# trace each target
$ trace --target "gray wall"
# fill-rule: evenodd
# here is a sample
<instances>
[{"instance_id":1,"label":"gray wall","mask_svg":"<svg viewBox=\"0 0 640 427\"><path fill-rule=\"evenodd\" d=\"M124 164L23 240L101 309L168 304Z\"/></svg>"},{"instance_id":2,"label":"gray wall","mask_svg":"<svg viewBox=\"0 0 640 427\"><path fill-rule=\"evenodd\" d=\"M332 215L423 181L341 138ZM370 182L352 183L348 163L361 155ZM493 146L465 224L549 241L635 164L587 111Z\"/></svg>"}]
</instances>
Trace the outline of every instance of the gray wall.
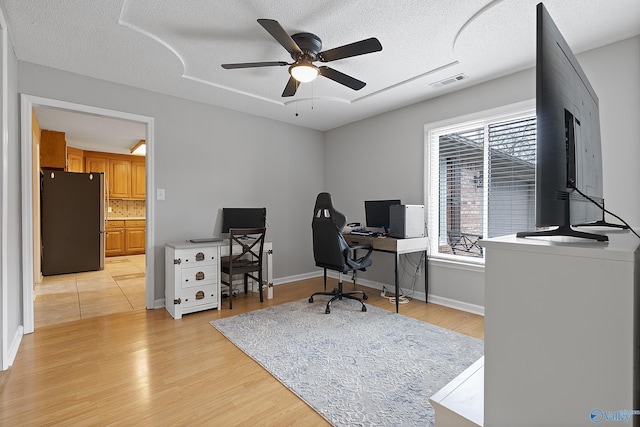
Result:
<instances>
[{"instance_id":1,"label":"gray wall","mask_svg":"<svg viewBox=\"0 0 640 427\"><path fill-rule=\"evenodd\" d=\"M265 205L268 210L269 233L275 247L274 266L276 278L283 280L316 271L312 258L309 214L317 192L326 190L334 194L335 204L353 220L364 220L363 200L398 197L406 203L423 204L423 129L425 124L533 98L535 94L533 70L528 70L323 133L218 108L26 63L17 63L11 50L9 58L9 153L7 161L9 182L8 250L7 257L8 290L7 339L12 343L22 324L20 213L20 140L18 92L148 116L155 117L155 187L166 189L166 200L156 202L155 247L148 250L155 258L155 299L162 299L164 294L163 243L213 232L217 211L224 206ZM640 225L640 201L635 186L639 182L640 132L640 36L579 55L580 60L601 100L605 193L608 207L635 225ZM430 270L432 299L446 303L456 301L478 308L484 305L484 279L482 269L433 261ZM373 267L364 274L373 283L393 283L393 263L389 256L376 253ZM229 163L234 155L257 153L244 160L244 168L262 171L241 175ZM411 287L411 279L405 276L402 287Z\"/></svg>"},{"instance_id":2,"label":"gray wall","mask_svg":"<svg viewBox=\"0 0 640 427\"><path fill-rule=\"evenodd\" d=\"M427 101L334 129L326 133L326 152L325 189L333 195L335 204L352 220L364 221L364 199L400 198L406 204L422 204L424 191L424 125L431 123L535 98L535 71L530 69ZM624 218L633 225L640 226L640 198L635 187L640 181L640 169L637 165L640 155L640 59L640 36L577 55L600 100L603 151L604 189L607 207ZM430 265L430 292L434 300L447 304L457 301L478 306L484 306L484 277L482 268L456 265L434 260ZM393 258L384 254L376 254L374 265L363 276L375 282L392 283ZM411 278L406 277L401 284L406 288L411 286Z\"/></svg>"},{"instance_id":3,"label":"gray wall","mask_svg":"<svg viewBox=\"0 0 640 427\"><path fill-rule=\"evenodd\" d=\"M7 168L8 187L7 204L7 252L1 254L6 263L7 291L6 296L7 300L5 306L9 308L6 317L6 342L8 346L7 350L10 355L15 353L21 338L23 321L22 317L21 246L21 186L20 165L21 161L20 152L19 101L17 86L18 75L17 61L9 40L8 59L7 63L8 77L8 107L8 153L6 161L2 159L3 168ZM8 360L3 360L3 364L8 364Z\"/></svg>"},{"instance_id":4,"label":"gray wall","mask_svg":"<svg viewBox=\"0 0 640 427\"><path fill-rule=\"evenodd\" d=\"M321 132L281 123L229 110L73 74L19 61L19 92L27 94L154 117L154 171L156 187L165 189L167 199L155 202L155 247L147 250L155 259L155 301L164 299L164 244L196 237L210 236L220 229L218 214L222 207L267 207L268 238L274 242L274 276L278 280L315 271L311 247L310 217L316 194L323 189L324 169L324 136Z\"/></svg>"}]
</instances>

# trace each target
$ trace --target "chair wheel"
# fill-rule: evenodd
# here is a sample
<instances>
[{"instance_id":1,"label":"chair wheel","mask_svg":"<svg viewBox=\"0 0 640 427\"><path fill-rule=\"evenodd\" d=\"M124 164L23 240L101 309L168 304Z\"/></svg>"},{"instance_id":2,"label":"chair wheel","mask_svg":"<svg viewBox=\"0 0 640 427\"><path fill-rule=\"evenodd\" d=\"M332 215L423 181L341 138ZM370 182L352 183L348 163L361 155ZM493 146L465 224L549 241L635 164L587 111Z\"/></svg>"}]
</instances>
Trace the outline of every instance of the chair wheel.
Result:
<instances>
[{"instance_id":1,"label":"chair wheel","mask_svg":"<svg viewBox=\"0 0 640 427\"><path fill-rule=\"evenodd\" d=\"M313 297L310 297L308 300L309 303L313 303Z\"/></svg>"},{"instance_id":2,"label":"chair wheel","mask_svg":"<svg viewBox=\"0 0 640 427\"><path fill-rule=\"evenodd\" d=\"M365 300L369 299L367 298L369 297L365 294L364 293L362 299Z\"/></svg>"},{"instance_id":3,"label":"chair wheel","mask_svg":"<svg viewBox=\"0 0 640 427\"><path fill-rule=\"evenodd\" d=\"M362 308L362 312L366 312L367 310L366 306L363 305Z\"/></svg>"},{"instance_id":4,"label":"chair wheel","mask_svg":"<svg viewBox=\"0 0 640 427\"><path fill-rule=\"evenodd\" d=\"M328 306L325 311L326 314L330 314L330 309Z\"/></svg>"}]
</instances>

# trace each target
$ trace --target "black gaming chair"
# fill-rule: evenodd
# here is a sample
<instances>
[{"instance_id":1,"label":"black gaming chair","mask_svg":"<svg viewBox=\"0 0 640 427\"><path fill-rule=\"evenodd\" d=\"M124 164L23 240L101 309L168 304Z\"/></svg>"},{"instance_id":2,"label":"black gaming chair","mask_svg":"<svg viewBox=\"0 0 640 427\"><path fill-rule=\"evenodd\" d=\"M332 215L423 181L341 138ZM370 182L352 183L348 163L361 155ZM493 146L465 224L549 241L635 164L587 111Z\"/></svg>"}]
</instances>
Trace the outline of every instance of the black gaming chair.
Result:
<instances>
[{"instance_id":1,"label":"black gaming chair","mask_svg":"<svg viewBox=\"0 0 640 427\"><path fill-rule=\"evenodd\" d=\"M346 242L341 232L346 222L346 216L333 208L330 193L320 193L317 197L314 209L314 216L312 221L314 258L317 266L324 268L325 278L325 291L312 294L308 302L313 303L314 296L319 295L332 296L326 306L325 312L329 315L331 304L336 300L346 298L361 301L363 313L367 310L363 300L367 300L367 295L362 291L355 291L343 292L342 274L351 271L360 270L364 271L372 262L370 258L372 251L371 246L358 246L350 247ZM338 288L330 292L326 291L326 269L339 271L339 279ZM355 259L357 249L368 249L364 256ZM361 298L357 297L361 293Z\"/></svg>"}]
</instances>

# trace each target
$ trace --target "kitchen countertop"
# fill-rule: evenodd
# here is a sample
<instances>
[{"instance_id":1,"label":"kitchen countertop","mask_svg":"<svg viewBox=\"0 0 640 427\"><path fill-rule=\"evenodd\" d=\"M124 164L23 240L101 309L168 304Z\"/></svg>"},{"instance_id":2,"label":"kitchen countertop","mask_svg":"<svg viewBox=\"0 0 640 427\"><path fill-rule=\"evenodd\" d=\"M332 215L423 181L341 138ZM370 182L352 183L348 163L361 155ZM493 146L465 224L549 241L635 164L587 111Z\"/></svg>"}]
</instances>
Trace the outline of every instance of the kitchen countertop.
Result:
<instances>
[{"instance_id":1,"label":"kitchen countertop","mask_svg":"<svg viewBox=\"0 0 640 427\"><path fill-rule=\"evenodd\" d=\"M146 220L146 218L144 217L107 217L107 220Z\"/></svg>"}]
</instances>

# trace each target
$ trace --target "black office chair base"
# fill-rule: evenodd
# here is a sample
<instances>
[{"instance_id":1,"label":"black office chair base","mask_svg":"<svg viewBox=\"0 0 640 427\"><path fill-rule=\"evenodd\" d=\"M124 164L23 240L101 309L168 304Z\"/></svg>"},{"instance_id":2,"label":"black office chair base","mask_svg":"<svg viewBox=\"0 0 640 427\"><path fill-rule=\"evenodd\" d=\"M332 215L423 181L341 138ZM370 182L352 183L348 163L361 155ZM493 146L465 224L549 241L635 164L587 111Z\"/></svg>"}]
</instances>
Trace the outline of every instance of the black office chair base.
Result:
<instances>
[{"instance_id":1,"label":"black office chair base","mask_svg":"<svg viewBox=\"0 0 640 427\"><path fill-rule=\"evenodd\" d=\"M330 296L332 297L328 302L326 306L325 313L330 315L331 309L331 305L334 301L343 299L343 298L355 300L360 302L362 306L362 311L366 313L367 309L363 301L368 299L368 296L362 291L353 291L343 292L343 285L341 277L337 289L335 289L331 292L317 292L313 294L309 297L309 303L313 303L314 299L314 296L321 295ZM360 298L355 295L360 295L361 293L362 297Z\"/></svg>"}]
</instances>

